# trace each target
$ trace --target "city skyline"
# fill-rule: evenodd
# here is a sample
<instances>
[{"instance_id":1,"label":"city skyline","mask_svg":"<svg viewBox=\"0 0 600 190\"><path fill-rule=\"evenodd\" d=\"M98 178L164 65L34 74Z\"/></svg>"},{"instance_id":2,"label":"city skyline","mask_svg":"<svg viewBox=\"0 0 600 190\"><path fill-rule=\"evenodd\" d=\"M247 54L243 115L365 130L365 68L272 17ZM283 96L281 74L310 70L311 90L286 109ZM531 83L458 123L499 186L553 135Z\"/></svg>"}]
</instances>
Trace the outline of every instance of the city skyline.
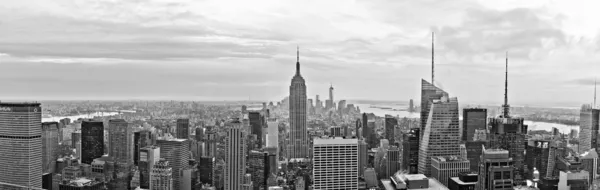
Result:
<instances>
[{"instance_id":1,"label":"city skyline","mask_svg":"<svg viewBox=\"0 0 600 190\"><path fill-rule=\"evenodd\" d=\"M0 70L9 71L0 76L0 85L12 89L2 95L0 99L51 100L116 100L131 99L154 100L263 100L278 101L287 94L287 83L294 67L294 47L301 46L308 98L318 94L325 97L331 83L335 86L337 99L399 100L418 99L419 79L429 80L431 72L431 32L435 32L435 85L461 98L461 102L500 105L502 95L504 54L508 50L511 63L511 90L509 96L513 105L544 104L578 105L582 102L592 102L595 66L600 60L600 24L593 21L597 16L589 2L504 1L500 2L468 1L450 2L438 1L413 2L378 1L326 2L311 1L306 3L261 1L245 2L223 1L190 2L181 0L120 2L96 1L83 2L66 0L48 2L31 0L4 3L0 9ZM234 2L241 6L225 6Z\"/></svg>"}]
</instances>

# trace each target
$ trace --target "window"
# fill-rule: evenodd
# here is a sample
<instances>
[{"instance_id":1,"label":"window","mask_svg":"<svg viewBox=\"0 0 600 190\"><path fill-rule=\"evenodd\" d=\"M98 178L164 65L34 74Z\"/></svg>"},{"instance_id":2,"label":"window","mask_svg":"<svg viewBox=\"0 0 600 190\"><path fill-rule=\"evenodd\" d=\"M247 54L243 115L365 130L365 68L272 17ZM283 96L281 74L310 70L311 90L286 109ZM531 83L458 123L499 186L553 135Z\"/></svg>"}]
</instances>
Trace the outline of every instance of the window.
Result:
<instances>
[{"instance_id":1,"label":"window","mask_svg":"<svg viewBox=\"0 0 600 190\"><path fill-rule=\"evenodd\" d=\"M501 179L502 175L501 176L502 172L494 172L494 179Z\"/></svg>"}]
</instances>

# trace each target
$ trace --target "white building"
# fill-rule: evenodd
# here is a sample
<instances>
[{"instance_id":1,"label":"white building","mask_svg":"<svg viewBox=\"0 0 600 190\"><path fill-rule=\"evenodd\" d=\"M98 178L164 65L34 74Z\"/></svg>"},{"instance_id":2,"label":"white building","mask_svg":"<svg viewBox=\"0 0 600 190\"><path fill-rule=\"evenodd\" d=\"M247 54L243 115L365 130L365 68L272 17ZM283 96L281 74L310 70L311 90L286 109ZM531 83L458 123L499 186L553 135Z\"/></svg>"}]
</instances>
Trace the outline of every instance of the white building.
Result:
<instances>
[{"instance_id":1,"label":"white building","mask_svg":"<svg viewBox=\"0 0 600 190\"><path fill-rule=\"evenodd\" d=\"M314 190L339 189L358 189L358 139L348 139L340 138L320 139L314 139L313 150L313 170Z\"/></svg>"}]
</instances>

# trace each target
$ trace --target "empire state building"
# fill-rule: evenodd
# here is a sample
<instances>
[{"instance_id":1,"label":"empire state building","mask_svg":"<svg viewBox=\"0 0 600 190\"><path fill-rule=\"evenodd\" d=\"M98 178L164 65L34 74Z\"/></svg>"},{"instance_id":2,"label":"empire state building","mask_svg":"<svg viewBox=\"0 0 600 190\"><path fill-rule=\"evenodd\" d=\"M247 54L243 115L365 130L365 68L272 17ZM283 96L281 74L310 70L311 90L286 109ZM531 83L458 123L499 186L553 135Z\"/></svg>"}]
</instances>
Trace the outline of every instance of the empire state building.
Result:
<instances>
[{"instance_id":1,"label":"empire state building","mask_svg":"<svg viewBox=\"0 0 600 190\"><path fill-rule=\"evenodd\" d=\"M292 159L296 159L298 158L303 159L309 157L308 151L307 122L307 97L305 81L300 73L299 52L298 50L297 54L296 73L292 79L290 87L289 104L289 117L290 129L289 140L287 144L287 158Z\"/></svg>"}]
</instances>

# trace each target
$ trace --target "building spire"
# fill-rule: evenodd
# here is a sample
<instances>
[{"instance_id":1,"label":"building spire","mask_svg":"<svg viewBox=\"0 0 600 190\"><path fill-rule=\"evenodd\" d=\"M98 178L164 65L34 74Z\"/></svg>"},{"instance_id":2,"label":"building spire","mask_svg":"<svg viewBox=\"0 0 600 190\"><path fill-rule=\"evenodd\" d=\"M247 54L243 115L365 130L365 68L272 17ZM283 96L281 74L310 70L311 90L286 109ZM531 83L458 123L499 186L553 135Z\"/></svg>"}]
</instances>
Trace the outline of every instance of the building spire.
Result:
<instances>
[{"instance_id":1,"label":"building spire","mask_svg":"<svg viewBox=\"0 0 600 190\"><path fill-rule=\"evenodd\" d=\"M596 86L597 82L596 84L596 79L595 77L594 86L594 100L592 108L595 108L596 104Z\"/></svg>"},{"instance_id":2,"label":"building spire","mask_svg":"<svg viewBox=\"0 0 600 190\"><path fill-rule=\"evenodd\" d=\"M507 80L508 76L508 52L506 52L506 57L505 74L505 80L504 99L504 103L502 107L503 107L503 116L506 118L510 117L509 116L509 111L510 107L508 103L508 99L507 94L508 84Z\"/></svg>"},{"instance_id":3,"label":"building spire","mask_svg":"<svg viewBox=\"0 0 600 190\"><path fill-rule=\"evenodd\" d=\"M300 70L299 55L299 46L297 46L297 56L296 71L296 75L300 75Z\"/></svg>"},{"instance_id":4,"label":"building spire","mask_svg":"<svg viewBox=\"0 0 600 190\"><path fill-rule=\"evenodd\" d=\"M434 80L434 32L432 32L432 68L431 73L432 71L431 76L431 84L435 85Z\"/></svg>"}]
</instances>

